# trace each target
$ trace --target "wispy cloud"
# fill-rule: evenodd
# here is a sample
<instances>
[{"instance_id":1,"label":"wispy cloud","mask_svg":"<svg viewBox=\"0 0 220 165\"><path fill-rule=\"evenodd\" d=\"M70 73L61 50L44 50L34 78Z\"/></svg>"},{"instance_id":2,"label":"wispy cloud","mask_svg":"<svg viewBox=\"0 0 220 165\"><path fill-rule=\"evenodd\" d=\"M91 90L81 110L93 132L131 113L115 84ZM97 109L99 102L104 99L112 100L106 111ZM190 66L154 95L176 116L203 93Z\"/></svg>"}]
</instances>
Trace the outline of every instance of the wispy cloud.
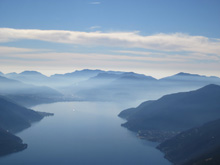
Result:
<instances>
[{"instance_id":1,"label":"wispy cloud","mask_svg":"<svg viewBox=\"0 0 220 165\"><path fill-rule=\"evenodd\" d=\"M161 53L157 53L146 51L138 51L124 50L116 50L118 51L114 51L112 52L124 54L130 54L134 55L138 56L136 55L140 56L141 54L141 56L156 55L154 54L159 55L163 54Z\"/></svg>"},{"instance_id":2,"label":"wispy cloud","mask_svg":"<svg viewBox=\"0 0 220 165\"><path fill-rule=\"evenodd\" d=\"M43 49L34 49L24 48L12 47L4 46L0 46L0 55L6 54L10 54L17 53L15 54L20 53L25 53L36 52L49 51L51 50Z\"/></svg>"},{"instance_id":3,"label":"wispy cloud","mask_svg":"<svg viewBox=\"0 0 220 165\"><path fill-rule=\"evenodd\" d=\"M142 53L142 55L140 56L131 56L126 53L135 53L135 51L114 51L120 53L118 54L96 53L69 53L61 52L63 53L56 52L50 51L52 52L41 52L36 50L36 51L31 49L17 48L6 47L6 49L4 47L0 47L0 54L1 52L0 58L1 60L6 59L14 59L28 61L26 60L35 61L33 60L40 61L49 61L53 63L56 62L70 63L71 61L74 65L76 62L81 63L82 63L86 61L91 62L96 65L102 63L114 62L119 63L133 63L131 62L138 63L152 63L150 62L159 63L171 63L169 64L176 63L180 63L178 64L185 63L185 62L190 63L194 61L195 60L206 60L210 60L217 61L216 57L211 57L203 55L193 54L188 54L184 56L177 54L171 55L168 53L163 53L158 56L154 56L153 52L151 56L149 51L145 54L144 52L139 52L139 51L136 53ZM7 50L8 51L4 51L4 49ZM2 49L3 51L5 53L2 53ZM10 51L8 50L11 49Z\"/></svg>"},{"instance_id":4,"label":"wispy cloud","mask_svg":"<svg viewBox=\"0 0 220 165\"><path fill-rule=\"evenodd\" d=\"M118 51L113 51L113 52L121 54L125 54L129 55L129 54L137 56L145 56L153 58L153 59L160 59L160 60L165 62L166 61L188 61L188 62L192 61L196 61L198 60L206 62L209 61L219 61L220 63L220 56L213 55L200 53L195 53L187 52L183 54L177 54L179 53L171 54L168 52L158 53L158 52L140 51L134 51L128 50L130 51L124 50L116 50ZM156 60L152 60L154 61ZM158 57L160 58L157 58Z\"/></svg>"},{"instance_id":5,"label":"wispy cloud","mask_svg":"<svg viewBox=\"0 0 220 165\"><path fill-rule=\"evenodd\" d=\"M102 3L98 1L94 1L96 2L91 2L88 4L97 5L101 4Z\"/></svg>"},{"instance_id":6,"label":"wispy cloud","mask_svg":"<svg viewBox=\"0 0 220 165\"><path fill-rule=\"evenodd\" d=\"M96 29L100 29L102 27L100 26L92 26L88 29L92 30Z\"/></svg>"},{"instance_id":7,"label":"wispy cloud","mask_svg":"<svg viewBox=\"0 0 220 165\"><path fill-rule=\"evenodd\" d=\"M162 33L153 35L145 36L141 35L137 32L110 32L106 33L102 32L86 32L74 31L52 30L25 29L0 28L0 42L8 42L16 40L28 39L45 41L52 42L72 44L87 46L101 46L118 47L137 48L141 48L161 51L180 52L182 51L189 52L208 54L215 54L216 56L220 56L220 39L213 39L202 36L191 36L186 34L178 33L170 34L166 34Z\"/></svg>"}]
</instances>

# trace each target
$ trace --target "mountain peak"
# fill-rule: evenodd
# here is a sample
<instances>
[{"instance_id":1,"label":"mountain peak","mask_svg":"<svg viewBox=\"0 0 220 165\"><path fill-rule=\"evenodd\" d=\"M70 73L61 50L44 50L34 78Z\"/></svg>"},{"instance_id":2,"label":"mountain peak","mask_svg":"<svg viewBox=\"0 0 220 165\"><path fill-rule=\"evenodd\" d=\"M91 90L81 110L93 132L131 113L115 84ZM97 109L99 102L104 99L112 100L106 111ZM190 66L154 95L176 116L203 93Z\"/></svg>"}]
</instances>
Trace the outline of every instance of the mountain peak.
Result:
<instances>
[{"instance_id":1,"label":"mountain peak","mask_svg":"<svg viewBox=\"0 0 220 165\"><path fill-rule=\"evenodd\" d=\"M19 74L15 72L10 72L12 73L7 73L6 76L15 76Z\"/></svg>"},{"instance_id":2,"label":"mountain peak","mask_svg":"<svg viewBox=\"0 0 220 165\"><path fill-rule=\"evenodd\" d=\"M192 74L183 72L180 72L175 75L176 76L202 76L197 74Z\"/></svg>"},{"instance_id":3,"label":"mountain peak","mask_svg":"<svg viewBox=\"0 0 220 165\"><path fill-rule=\"evenodd\" d=\"M19 74L23 75L42 75L42 73L35 71L24 71Z\"/></svg>"},{"instance_id":4,"label":"mountain peak","mask_svg":"<svg viewBox=\"0 0 220 165\"><path fill-rule=\"evenodd\" d=\"M75 72L103 72L102 70L99 70L99 69L83 69L83 70L76 70ZM74 72L73 72L74 73Z\"/></svg>"}]
</instances>

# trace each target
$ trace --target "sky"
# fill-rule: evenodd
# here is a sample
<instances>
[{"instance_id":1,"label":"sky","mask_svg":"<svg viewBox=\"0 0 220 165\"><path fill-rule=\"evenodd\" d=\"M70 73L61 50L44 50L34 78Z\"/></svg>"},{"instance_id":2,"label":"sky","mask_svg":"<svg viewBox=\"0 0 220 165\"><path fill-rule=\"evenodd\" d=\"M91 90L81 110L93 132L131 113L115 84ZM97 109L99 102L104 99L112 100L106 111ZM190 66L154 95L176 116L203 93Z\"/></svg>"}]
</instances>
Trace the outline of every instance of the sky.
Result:
<instances>
[{"instance_id":1,"label":"sky","mask_svg":"<svg viewBox=\"0 0 220 165\"><path fill-rule=\"evenodd\" d=\"M4 73L15 72L21 72L25 70L35 70L47 75L71 72L82 69L95 69L125 71L131 71L148 75L159 78L182 72L198 74L210 76L220 76L220 0L102 0L93 1L87 0L0 0L0 71Z\"/></svg>"}]
</instances>

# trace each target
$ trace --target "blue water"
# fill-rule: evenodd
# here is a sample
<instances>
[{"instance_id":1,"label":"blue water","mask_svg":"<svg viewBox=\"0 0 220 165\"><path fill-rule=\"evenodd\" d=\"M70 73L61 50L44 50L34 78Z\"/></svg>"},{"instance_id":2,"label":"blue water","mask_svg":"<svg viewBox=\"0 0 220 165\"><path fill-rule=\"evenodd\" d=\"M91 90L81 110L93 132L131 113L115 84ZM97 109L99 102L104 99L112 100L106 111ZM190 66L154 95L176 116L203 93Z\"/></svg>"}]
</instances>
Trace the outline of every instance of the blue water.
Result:
<instances>
[{"instance_id":1,"label":"blue water","mask_svg":"<svg viewBox=\"0 0 220 165\"><path fill-rule=\"evenodd\" d=\"M17 134L18 136L22 138L24 142L28 144L28 148L21 152L16 153L0 158L0 164L3 165L79 165L126 165L130 164L133 165L166 165L170 164L167 160L163 158L164 155L159 150L155 149L156 143L146 141L137 138L135 134L120 126L125 121L117 117L117 114L124 109L130 107L130 105L124 105L107 102L58 102L60 103L45 104L33 107L34 110L54 113L55 115L51 117L46 117L38 123L34 123L33 126Z\"/></svg>"}]
</instances>

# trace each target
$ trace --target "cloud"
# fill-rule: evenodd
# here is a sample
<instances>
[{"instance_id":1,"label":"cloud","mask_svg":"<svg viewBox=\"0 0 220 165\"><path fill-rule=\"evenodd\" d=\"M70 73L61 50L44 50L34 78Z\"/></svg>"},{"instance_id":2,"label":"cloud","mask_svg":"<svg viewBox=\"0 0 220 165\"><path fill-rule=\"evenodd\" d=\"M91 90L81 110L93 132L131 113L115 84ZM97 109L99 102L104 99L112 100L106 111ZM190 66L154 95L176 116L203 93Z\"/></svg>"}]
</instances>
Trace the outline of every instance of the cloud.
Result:
<instances>
[{"instance_id":1,"label":"cloud","mask_svg":"<svg viewBox=\"0 0 220 165\"><path fill-rule=\"evenodd\" d=\"M10 54L17 53L15 54L20 53L24 53L37 52L46 51L50 51L46 49L34 49L22 48L14 47L0 46L0 55L5 54Z\"/></svg>"},{"instance_id":2,"label":"cloud","mask_svg":"<svg viewBox=\"0 0 220 165\"><path fill-rule=\"evenodd\" d=\"M97 1L95 2L91 2L88 4L97 5L101 4L102 3Z\"/></svg>"},{"instance_id":3,"label":"cloud","mask_svg":"<svg viewBox=\"0 0 220 165\"><path fill-rule=\"evenodd\" d=\"M147 55L151 55L154 53L150 52L138 51L122 50L117 50L119 51L113 51L117 53L128 54L140 55L144 56L143 55L145 56Z\"/></svg>"},{"instance_id":4,"label":"cloud","mask_svg":"<svg viewBox=\"0 0 220 165\"><path fill-rule=\"evenodd\" d=\"M137 51L137 53L142 53L141 56L131 56L126 53L135 53L135 51L113 51L120 53L118 54L96 53L69 53L61 52L63 53L55 52L44 52L36 51L31 49L27 49L13 48L12 51L1 53L0 58L1 60L6 59L13 59L21 61L23 60L26 61L36 61L40 62L40 61L44 62L46 61L54 63L56 62L60 63L63 62L63 64L68 63L74 63L72 64L79 63L84 63L86 58L86 61L94 64L95 65L102 63L108 63L112 62L121 63L145 63L145 64L154 62L154 64L159 63L168 63L172 64L174 63L178 64L185 63L193 63L195 59L196 60L205 60L205 62L205 64L207 60L212 60L215 64L217 60L218 61L215 57L211 57L203 55L193 54L188 54L184 56L177 54L171 55L168 53L163 53L165 54L160 53L158 56L152 55L150 55L150 52L143 52ZM0 48L0 52L1 52L2 48L1 46ZM204 65L204 62L199 62L203 63ZM30 53L25 53L28 52Z\"/></svg>"},{"instance_id":5,"label":"cloud","mask_svg":"<svg viewBox=\"0 0 220 165\"><path fill-rule=\"evenodd\" d=\"M102 27L100 26L92 26L88 29L92 30L96 29L100 29Z\"/></svg>"},{"instance_id":6,"label":"cloud","mask_svg":"<svg viewBox=\"0 0 220 165\"><path fill-rule=\"evenodd\" d=\"M210 61L220 61L220 56L210 55L205 54L201 53L192 53L186 52L188 53L181 54L175 53L177 54L170 54L169 52L157 53L159 52L139 51L116 50L118 51L113 51L113 52L121 54L125 54L129 55L129 54L137 56L144 56L153 57L155 60L157 56L158 57L160 57L156 59L162 59L160 60L163 61L169 61L167 60L174 61L194 61L194 60L198 61L198 60L206 62L209 60ZM155 61L154 59L153 61Z\"/></svg>"},{"instance_id":7,"label":"cloud","mask_svg":"<svg viewBox=\"0 0 220 165\"><path fill-rule=\"evenodd\" d=\"M220 57L220 39L215 39L209 38L202 36L192 36L185 34L180 33L166 34L162 33L153 35L144 36L139 34L139 32L85 32L75 31L53 30L24 29L0 28L0 42L8 42L16 40L28 39L33 40L38 40L50 42L62 43L79 45L86 46L106 46L113 47L136 48L141 48L160 51L173 52L188 52L208 54L213 54Z\"/></svg>"}]
</instances>

